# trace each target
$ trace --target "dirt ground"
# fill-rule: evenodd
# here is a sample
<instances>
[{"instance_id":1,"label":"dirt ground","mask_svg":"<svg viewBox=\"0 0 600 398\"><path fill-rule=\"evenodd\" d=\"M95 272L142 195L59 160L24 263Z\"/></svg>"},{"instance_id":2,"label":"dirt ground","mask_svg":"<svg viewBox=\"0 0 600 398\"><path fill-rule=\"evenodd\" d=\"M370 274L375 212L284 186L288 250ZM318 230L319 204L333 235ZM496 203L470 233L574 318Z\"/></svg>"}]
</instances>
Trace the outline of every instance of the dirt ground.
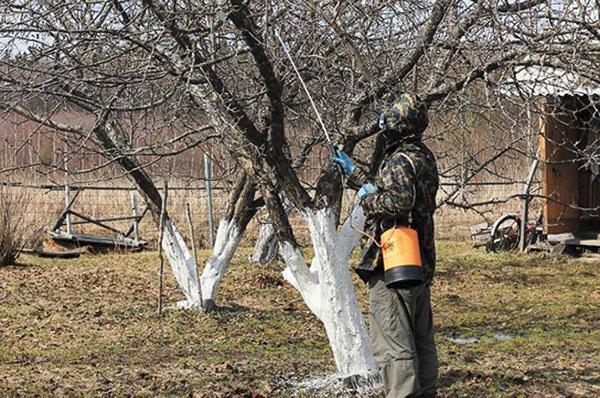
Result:
<instances>
[{"instance_id":1,"label":"dirt ground","mask_svg":"<svg viewBox=\"0 0 600 398\"><path fill-rule=\"evenodd\" d=\"M21 396L169 396L220 397L357 396L334 387L331 376L336 371L322 326L304 305L298 293L280 278L281 264L264 267L248 264L249 250L239 250L223 283L219 300L220 310L212 314L175 310L167 311L162 319L156 315L157 253L87 255L75 260L47 260L23 255L18 266L0 269L0 397ZM439 243L439 265L432 293L440 363L440 397L509 396L588 397L600 395L600 263L589 263L539 255L493 255L471 249L466 244ZM170 274L166 286L166 303L173 303L182 297ZM359 298L364 305L367 290L357 281ZM202 251L199 258L204 259L210 253Z\"/></svg>"}]
</instances>

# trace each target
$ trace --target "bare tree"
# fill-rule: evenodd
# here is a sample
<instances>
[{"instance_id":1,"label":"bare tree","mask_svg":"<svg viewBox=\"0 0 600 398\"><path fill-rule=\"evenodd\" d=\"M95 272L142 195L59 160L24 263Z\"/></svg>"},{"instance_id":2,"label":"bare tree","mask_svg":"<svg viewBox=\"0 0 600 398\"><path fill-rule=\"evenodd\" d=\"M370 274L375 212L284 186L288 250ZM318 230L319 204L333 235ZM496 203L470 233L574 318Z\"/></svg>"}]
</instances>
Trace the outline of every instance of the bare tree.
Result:
<instances>
[{"instance_id":1,"label":"bare tree","mask_svg":"<svg viewBox=\"0 0 600 398\"><path fill-rule=\"evenodd\" d=\"M597 65L598 13L573 0L556 3L541 0L364 2L323 1L277 2L144 0L140 2L114 0L77 2L37 1L3 5L4 58L0 89L5 96L3 108L66 134L76 150L99 151L106 160L104 166L117 163L144 195L155 217L160 208L160 196L145 167L158 157L175 156L217 136L243 172L220 228L216 247L201 279L202 295L213 301L219 282L247 224L257 208L257 191L267 207L287 268L283 275L298 289L310 309L323 322L341 375L372 377L375 366L347 267L352 249L358 244L365 216L357 206L345 221L341 217L343 182L336 170L329 166L330 146L338 144L373 172L381 159L370 138L378 131L372 122L394 95L404 90L419 94L434 116L427 140L439 151L443 179L459 183L442 197L439 203L470 206L460 194L473 179L507 175L501 167L534 155L527 142L532 133L520 123L524 112L515 93L520 83L514 76L519 69L543 64L577 71L597 82L596 70L581 65ZM189 305L198 305L200 287L186 245L173 224L165 249ZM316 256L308 267L282 201L282 192L307 222ZM281 35L318 107L333 142L324 133L276 36ZM89 127L56 122L55 111L69 106L95 116ZM319 174L303 175L306 157L322 158ZM487 132L476 145L462 145L485 128ZM140 121L149 122L143 136L135 135ZM34 99L45 106L32 107Z\"/></svg>"}]
</instances>

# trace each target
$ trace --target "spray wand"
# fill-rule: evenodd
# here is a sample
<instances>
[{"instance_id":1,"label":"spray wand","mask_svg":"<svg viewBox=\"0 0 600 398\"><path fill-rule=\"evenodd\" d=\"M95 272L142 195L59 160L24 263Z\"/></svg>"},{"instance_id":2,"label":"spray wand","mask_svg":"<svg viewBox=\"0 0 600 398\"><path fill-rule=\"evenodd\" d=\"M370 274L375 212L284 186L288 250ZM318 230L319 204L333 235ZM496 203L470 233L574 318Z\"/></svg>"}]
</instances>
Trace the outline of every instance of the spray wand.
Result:
<instances>
[{"instance_id":1,"label":"spray wand","mask_svg":"<svg viewBox=\"0 0 600 398\"><path fill-rule=\"evenodd\" d=\"M326 139L329 145L333 155L335 155L337 151L336 147L333 143L321 116L311 95L291 55L288 48L277 31L275 29L275 35L280 43L301 84L310 102L314 112L323 131Z\"/></svg>"},{"instance_id":2,"label":"spray wand","mask_svg":"<svg viewBox=\"0 0 600 398\"><path fill-rule=\"evenodd\" d=\"M302 86L310 102L314 112L323 131L333 155L336 155L338 150L332 140L323 121L321 116L311 95L290 53L288 48L277 31L275 30L275 35L280 43ZM378 246L380 246L376 239L363 231L357 230L350 222L350 228L358 232L373 241ZM340 166L336 164L336 168L340 173L342 181L342 185L345 189L344 174Z\"/></svg>"}]
</instances>

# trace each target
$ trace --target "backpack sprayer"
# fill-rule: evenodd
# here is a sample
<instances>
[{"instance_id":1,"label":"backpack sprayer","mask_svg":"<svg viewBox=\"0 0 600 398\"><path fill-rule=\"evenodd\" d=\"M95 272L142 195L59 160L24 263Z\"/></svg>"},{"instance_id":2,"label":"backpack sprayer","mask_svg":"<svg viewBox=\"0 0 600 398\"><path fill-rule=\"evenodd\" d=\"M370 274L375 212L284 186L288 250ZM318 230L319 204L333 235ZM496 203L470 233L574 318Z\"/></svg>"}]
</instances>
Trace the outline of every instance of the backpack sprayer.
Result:
<instances>
[{"instance_id":1,"label":"backpack sprayer","mask_svg":"<svg viewBox=\"0 0 600 398\"><path fill-rule=\"evenodd\" d=\"M403 226L396 226L382 233L381 238L381 248L383 257L384 269L384 275L386 286L392 288L404 288L418 285L423 282L422 262L417 231L411 228Z\"/></svg>"},{"instance_id":2,"label":"backpack sprayer","mask_svg":"<svg viewBox=\"0 0 600 398\"><path fill-rule=\"evenodd\" d=\"M372 236L367 235L382 250L384 267L385 281L387 287L394 288L398 288L414 286L423 282L422 263L419 243L417 231L411 228L404 226L395 226L382 233L381 238L381 243L377 242ZM338 151L332 140L313 99L287 47L278 32L275 30L275 35L280 43L302 86L307 96L331 150L333 155ZM339 167L338 169L342 175L342 184L344 175ZM365 234L362 230L358 232Z\"/></svg>"}]
</instances>

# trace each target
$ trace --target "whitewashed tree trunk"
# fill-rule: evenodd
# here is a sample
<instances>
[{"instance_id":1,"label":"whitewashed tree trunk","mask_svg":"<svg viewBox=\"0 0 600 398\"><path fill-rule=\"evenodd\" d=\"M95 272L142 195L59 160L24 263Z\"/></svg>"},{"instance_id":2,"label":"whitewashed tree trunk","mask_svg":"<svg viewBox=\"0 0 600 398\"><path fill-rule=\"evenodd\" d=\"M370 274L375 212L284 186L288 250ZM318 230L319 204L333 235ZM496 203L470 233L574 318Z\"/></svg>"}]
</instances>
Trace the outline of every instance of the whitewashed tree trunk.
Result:
<instances>
[{"instance_id":1,"label":"whitewashed tree trunk","mask_svg":"<svg viewBox=\"0 0 600 398\"><path fill-rule=\"evenodd\" d=\"M267 264L276 259L278 248L278 242L275 230L272 224L268 223L262 225L260 229L253 253L249 258L250 262L255 262L261 265Z\"/></svg>"},{"instance_id":2,"label":"whitewashed tree trunk","mask_svg":"<svg viewBox=\"0 0 600 398\"><path fill-rule=\"evenodd\" d=\"M180 301L177 305L181 308L201 308L200 284L197 273L196 266L193 256L187 246L183 237L170 218L166 219L164 227L164 234L162 246L172 270L174 276L177 282L183 291L186 298L184 301Z\"/></svg>"},{"instance_id":3,"label":"whitewashed tree trunk","mask_svg":"<svg viewBox=\"0 0 600 398\"><path fill-rule=\"evenodd\" d=\"M214 246L212 255L206 262L202 275L200 279L202 291L203 306L208 311L214 310L216 298L219 285L225 273L240 242L241 238L240 228L230 219L224 218L220 221Z\"/></svg>"},{"instance_id":4,"label":"whitewashed tree trunk","mask_svg":"<svg viewBox=\"0 0 600 398\"><path fill-rule=\"evenodd\" d=\"M265 265L275 260L278 252L278 241L275 229L272 223L266 223L261 226L258 237L256 241L255 248L252 255L249 257L249 261L258 263L262 265ZM292 203L287 199L285 195L281 194L280 196L285 213L289 216L293 209Z\"/></svg>"},{"instance_id":5,"label":"whitewashed tree trunk","mask_svg":"<svg viewBox=\"0 0 600 398\"><path fill-rule=\"evenodd\" d=\"M343 378L361 376L370 379L377 377L377 369L372 352L367 329L355 293L348 264L352 251L359 243L360 234L364 226L365 217L361 207L357 206L338 234L333 213L330 209L314 210L306 209L303 214L308 223L315 254L312 264L309 268L300 249L286 242L281 243L280 252L287 265L283 275L300 293L309 308L323 323L331 346L338 371Z\"/></svg>"},{"instance_id":6,"label":"whitewashed tree trunk","mask_svg":"<svg viewBox=\"0 0 600 398\"><path fill-rule=\"evenodd\" d=\"M196 263L191 252L188 248L183 237L168 214L165 214L162 248L166 256L175 278L185 296L185 300L178 302L177 306L181 308L202 308L200 284L196 267ZM125 135L116 124L107 122L103 127L94 130L99 142L109 156L116 160L127 173L145 199L156 222L160 218L162 201L160 194L151 178L140 165L135 158L124 155L119 143L123 141Z\"/></svg>"}]
</instances>

